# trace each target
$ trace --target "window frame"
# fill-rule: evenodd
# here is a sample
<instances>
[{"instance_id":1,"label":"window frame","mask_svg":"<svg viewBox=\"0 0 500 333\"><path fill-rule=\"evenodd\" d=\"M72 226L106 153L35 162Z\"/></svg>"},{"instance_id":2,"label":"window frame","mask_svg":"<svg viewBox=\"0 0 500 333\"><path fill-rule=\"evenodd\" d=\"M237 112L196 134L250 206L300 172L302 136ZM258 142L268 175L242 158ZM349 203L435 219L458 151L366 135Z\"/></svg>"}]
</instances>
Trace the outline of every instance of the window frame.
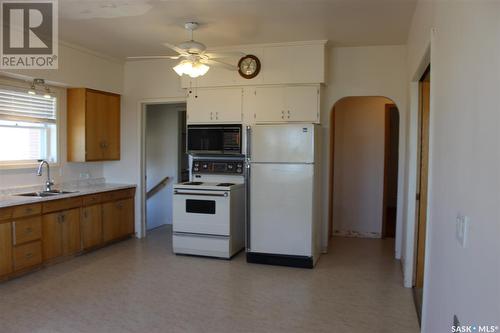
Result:
<instances>
[{"instance_id":1,"label":"window frame","mask_svg":"<svg viewBox=\"0 0 500 333\"><path fill-rule=\"evenodd\" d=\"M61 147L61 92L59 88L51 86L49 86L52 94L56 100L55 114L56 116L55 122L56 144L55 143L56 150L56 161L48 163L52 167L59 167L61 163L62 152ZM36 167L39 163L35 160L12 160L10 161L0 161L0 170L28 169ZM9 80L8 82L3 81L8 78L0 78L0 89L8 90L26 93L30 87L28 82L19 81L13 82ZM44 93L40 90L37 90L37 92ZM9 120L7 116L4 120ZM26 122L30 122L28 118Z\"/></svg>"}]
</instances>

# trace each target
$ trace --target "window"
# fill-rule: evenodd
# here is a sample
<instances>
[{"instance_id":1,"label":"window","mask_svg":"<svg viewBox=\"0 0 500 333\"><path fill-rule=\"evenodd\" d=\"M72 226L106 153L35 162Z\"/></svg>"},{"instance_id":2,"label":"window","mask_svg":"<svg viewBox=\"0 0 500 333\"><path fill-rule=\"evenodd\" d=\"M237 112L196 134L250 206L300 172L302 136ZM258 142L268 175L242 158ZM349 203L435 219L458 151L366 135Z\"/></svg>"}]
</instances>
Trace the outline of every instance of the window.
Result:
<instances>
[{"instance_id":1,"label":"window","mask_svg":"<svg viewBox=\"0 0 500 333\"><path fill-rule=\"evenodd\" d=\"M56 98L50 95L45 96L32 94L22 91L14 90L15 88L4 88L0 87L0 165L14 165L35 163L37 159L45 159L52 163L57 162L57 125Z\"/></svg>"}]
</instances>

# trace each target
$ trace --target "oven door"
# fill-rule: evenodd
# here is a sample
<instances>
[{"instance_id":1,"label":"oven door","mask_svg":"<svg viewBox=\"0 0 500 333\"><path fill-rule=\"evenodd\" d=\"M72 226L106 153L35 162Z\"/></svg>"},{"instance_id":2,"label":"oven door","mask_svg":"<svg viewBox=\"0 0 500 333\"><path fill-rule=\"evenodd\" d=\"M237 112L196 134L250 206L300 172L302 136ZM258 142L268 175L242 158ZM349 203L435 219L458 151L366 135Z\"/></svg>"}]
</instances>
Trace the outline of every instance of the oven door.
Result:
<instances>
[{"instance_id":1,"label":"oven door","mask_svg":"<svg viewBox=\"0 0 500 333\"><path fill-rule=\"evenodd\" d=\"M198 189L174 189L173 216L173 232L180 232L213 235L220 235L229 236L230 223L230 191L214 191Z\"/></svg>"}]
</instances>

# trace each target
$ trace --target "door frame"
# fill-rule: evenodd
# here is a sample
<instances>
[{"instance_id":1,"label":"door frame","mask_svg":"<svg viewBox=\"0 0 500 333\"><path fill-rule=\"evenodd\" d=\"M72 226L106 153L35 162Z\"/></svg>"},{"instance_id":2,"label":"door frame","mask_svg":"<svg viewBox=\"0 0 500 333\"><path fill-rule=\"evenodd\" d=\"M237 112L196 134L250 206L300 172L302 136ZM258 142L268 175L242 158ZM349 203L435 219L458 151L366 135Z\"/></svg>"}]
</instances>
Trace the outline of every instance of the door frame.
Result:
<instances>
[{"instance_id":1,"label":"door frame","mask_svg":"<svg viewBox=\"0 0 500 333\"><path fill-rule=\"evenodd\" d=\"M141 237L147 237L146 222L147 217L146 200L147 187L146 176L146 108L148 105L161 104L176 104L187 103L187 97L177 97L167 98L145 99L138 102L138 108L140 111L140 180L139 184L140 200L141 226L140 233L141 231Z\"/></svg>"},{"instance_id":2,"label":"door frame","mask_svg":"<svg viewBox=\"0 0 500 333\"><path fill-rule=\"evenodd\" d=\"M430 66L429 64L419 81L419 97L417 143L417 165L415 203L415 243L414 282L414 286L418 288L423 288L425 265L426 242L427 238L426 234L428 215L427 217L428 206L429 164L430 110L430 84L427 91L428 95L426 101L424 101L424 84L428 78L430 83ZM428 122L427 126L424 130L424 103L427 103ZM422 179L422 172L425 171L425 180ZM427 143L423 145L424 136L426 137ZM424 188L424 196L422 193L422 188ZM421 204L424 197L425 203ZM427 133L423 133L426 129ZM425 160L423 157L425 153Z\"/></svg>"}]
</instances>

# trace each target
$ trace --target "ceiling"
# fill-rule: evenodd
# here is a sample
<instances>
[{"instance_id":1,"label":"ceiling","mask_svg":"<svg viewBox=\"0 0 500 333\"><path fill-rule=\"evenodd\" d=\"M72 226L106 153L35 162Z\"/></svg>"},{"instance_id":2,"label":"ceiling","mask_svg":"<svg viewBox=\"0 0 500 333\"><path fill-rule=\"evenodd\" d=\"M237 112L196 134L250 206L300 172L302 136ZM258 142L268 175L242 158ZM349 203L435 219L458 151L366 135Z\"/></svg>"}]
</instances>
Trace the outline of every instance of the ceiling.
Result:
<instances>
[{"instance_id":1,"label":"ceiling","mask_svg":"<svg viewBox=\"0 0 500 333\"><path fill-rule=\"evenodd\" d=\"M201 24L193 37L210 47L279 42L327 39L335 46L360 46L405 44L410 24L417 0L64 0L59 2L60 38L64 41L112 56L123 58L128 56L173 54L162 45L162 41L176 44L189 39L183 26L185 22L196 21Z\"/></svg>"}]
</instances>

